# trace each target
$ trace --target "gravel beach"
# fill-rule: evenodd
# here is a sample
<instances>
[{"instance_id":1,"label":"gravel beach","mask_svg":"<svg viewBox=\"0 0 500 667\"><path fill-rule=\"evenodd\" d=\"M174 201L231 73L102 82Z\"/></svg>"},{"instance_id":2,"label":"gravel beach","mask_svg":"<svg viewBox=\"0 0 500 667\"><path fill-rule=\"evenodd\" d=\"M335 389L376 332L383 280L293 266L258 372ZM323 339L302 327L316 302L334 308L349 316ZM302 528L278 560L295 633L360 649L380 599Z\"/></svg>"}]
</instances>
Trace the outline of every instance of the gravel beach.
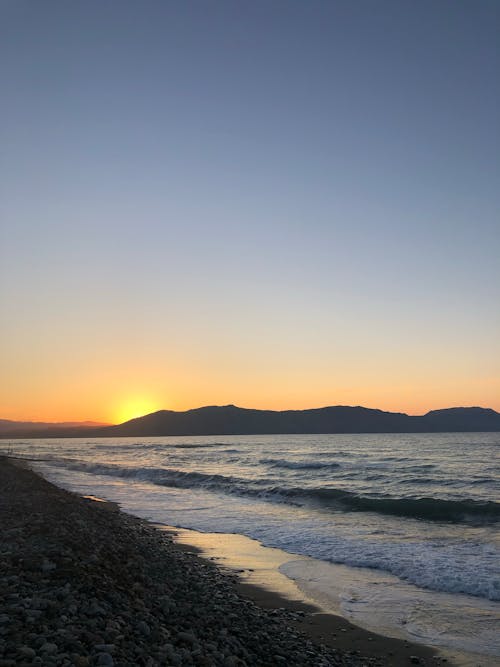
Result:
<instances>
[{"instance_id":1,"label":"gravel beach","mask_svg":"<svg viewBox=\"0 0 500 667\"><path fill-rule=\"evenodd\" d=\"M169 535L143 521L110 509L109 505L81 498L57 488L28 469L3 458L0 462L0 524L2 529L0 587L0 667L23 665L127 666L138 665L223 665L227 667L250 665L357 665L376 663L316 645L288 626L287 620L295 614L286 610L278 614L260 608L237 594L233 578L202 562L194 555L175 548Z\"/></svg>"},{"instance_id":2,"label":"gravel beach","mask_svg":"<svg viewBox=\"0 0 500 667\"><path fill-rule=\"evenodd\" d=\"M393 662L359 655L359 651L340 650L314 642L299 629L305 613L291 609L265 609L241 594L236 577L220 571L217 567L178 547L169 533L142 520L120 512L114 505L83 498L54 486L24 465L11 459L0 458L0 667L23 665L125 666L142 665L220 665L226 667L269 665L376 667ZM421 658L407 659L407 663L424 664Z\"/></svg>"}]
</instances>

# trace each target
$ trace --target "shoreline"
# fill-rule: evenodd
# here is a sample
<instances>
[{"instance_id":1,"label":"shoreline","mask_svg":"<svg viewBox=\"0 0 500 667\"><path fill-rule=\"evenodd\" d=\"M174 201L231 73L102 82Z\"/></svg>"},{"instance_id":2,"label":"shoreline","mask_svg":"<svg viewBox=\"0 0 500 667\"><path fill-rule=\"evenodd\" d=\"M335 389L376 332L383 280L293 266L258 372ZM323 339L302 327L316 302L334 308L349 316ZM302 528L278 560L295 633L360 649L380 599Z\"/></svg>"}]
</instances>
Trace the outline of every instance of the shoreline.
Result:
<instances>
[{"instance_id":1,"label":"shoreline","mask_svg":"<svg viewBox=\"0 0 500 667\"><path fill-rule=\"evenodd\" d=\"M290 561L310 561L308 557L293 555L278 549L264 546L258 541L239 534L207 533L159 524L155 524L172 535L179 548L193 551L202 558L215 563L219 568L237 575L236 589L242 594L266 609L286 609L300 614L300 621L291 621L292 625L308 635L313 641L322 643L332 648L378 659L385 665L403 666L413 664L442 664L458 667L459 663L452 652L394 637L389 637L361 627L351 622L338 611L326 608L318 601L306 595L295 582L279 570L280 565Z\"/></svg>"},{"instance_id":2,"label":"shoreline","mask_svg":"<svg viewBox=\"0 0 500 667\"><path fill-rule=\"evenodd\" d=\"M358 650L360 654L373 656L388 662L383 664L409 664L412 656L422 659L422 664L435 662L457 667L496 667L499 659L494 655L419 641L392 628L386 628L373 621L366 625L356 619L351 619L342 611L341 598L334 600L326 594L318 594L318 587L305 586L285 573L290 565L300 570L312 565L315 571L319 563L332 568L332 575L341 579L347 575L341 570L350 570L349 566L329 564L307 556L289 553L278 548L265 546L255 539L236 533L205 533L196 530L156 524L162 529L172 533L180 548L191 549L202 557L216 563L218 567L237 575L238 579L237 589L266 609L280 607L305 613L300 626L311 638L341 650Z\"/></svg>"},{"instance_id":3,"label":"shoreline","mask_svg":"<svg viewBox=\"0 0 500 667\"><path fill-rule=\"evenodd\" d=\"M341 640L325 636L332 620L304 606L258 587L241 581L174 540L172 535L107 503L84 498L55 486L27 467L0 458L0 513L3 528L2 561L5 566L0 581L0 664L5 667L30 664L84 667L95 665L182 665L218 665L229 667L259 665L334 666L351 667L419 664L430 665L442 662L433 649L416 645L410 656L389 655L394 642L405 643L383 637L355 645L353 631L339 632ZM335 621L348 624L338 616Z\"/></svg>"}]
</instances>

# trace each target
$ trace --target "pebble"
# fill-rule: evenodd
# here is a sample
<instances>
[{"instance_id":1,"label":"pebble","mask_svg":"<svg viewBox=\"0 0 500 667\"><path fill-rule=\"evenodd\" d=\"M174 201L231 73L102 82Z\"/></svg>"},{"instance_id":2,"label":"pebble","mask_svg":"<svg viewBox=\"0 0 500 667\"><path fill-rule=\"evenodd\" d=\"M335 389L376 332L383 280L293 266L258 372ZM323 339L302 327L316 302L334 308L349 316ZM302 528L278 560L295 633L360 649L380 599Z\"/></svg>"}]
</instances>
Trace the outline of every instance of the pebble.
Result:
<instances>
[{"instance_id":1,"label":"pebble","mask_svg":"<svg viewBox=\"0 0 500 667\"><path fill-rule=\"evenodd\" d=\"M47 642L40 647L40 651L43 653L48 653L50 654L55 653L58 651L58 647L55 643Z\"/></svg>"},{"instance_id":2,"label":"pebble","mask_svg":"<svg viewBox=\"0 0 500 667\"><path fill-rule=\"evenodd\" d=\"M18 651L21 656L28 659L33 659L36 655L36 654L35 650L30 647L26 646L21 646Z\"/></svg>"},{"instance_id":3,"label":"pebble","mask_svg":"<svg viewBox=\"0 0 500 667\"><path fill-rule=\"evenodd\" d=\"M113 644L98 644L94 646L97 651L108 653L112 653L115 649L115 645Z\"/></svg>"},{"instance_id":4,"label":"pebble","mask_svg":"<svg viewBox=\"0 0 500 667\"><path fill-rule=\"evenodd\" d=\"M149 625L145 622L141 621L137 624L137 628L143 635L148 636L151 634L151 630Z\"/></svg>"},{"instance_id":5,"label":"pebble","mask_svg":"<svg viewBox=\"0 0 500 667\"><path fill-rule=\"evenodd\" d=\"M191 645L196 643L196 639L195 635L191 632L179 632L177 636L179 639L187 643L191 644Z\"/></svg>"},{"instance_id":6,"label":"pebble","mask_svg":"<svg viewBox=\"0 0 500 667\"><path fill-rule=\"evenodd\" d=\"M73 664L77 667L88 667L89 665L89 658L86 656L77 655L73 655L72 658Z\"/></svg>"}]
</instances>

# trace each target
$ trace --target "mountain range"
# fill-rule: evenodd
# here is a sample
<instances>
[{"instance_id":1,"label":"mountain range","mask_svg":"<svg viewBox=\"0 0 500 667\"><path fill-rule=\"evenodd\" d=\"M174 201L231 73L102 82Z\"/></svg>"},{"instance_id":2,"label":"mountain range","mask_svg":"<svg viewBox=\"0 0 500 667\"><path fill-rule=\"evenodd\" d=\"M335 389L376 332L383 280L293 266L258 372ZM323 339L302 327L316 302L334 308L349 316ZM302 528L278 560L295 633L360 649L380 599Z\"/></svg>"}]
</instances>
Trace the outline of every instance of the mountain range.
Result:
<instances>
[{"instance_id":1,"label":"mountain range","mask_svg":"<svg viewBox=\"0 0 500 667\"><path fill-rule=\"evenodd\" d=\"M315 409L278 411L241 408L233 405L221 406L208 406L181 412L162 410L116 425L104 425L91 422L69 422L57 424L0 420L0 438L99 437L132 437L198 435L304 434L353 433L413 433L436 432L500 432L500 413L488 408L474 407L457 407L431 411L421 416L411 416L404 413L395 413L361 407L335 406Z\"/></svg>"}]
</instances>

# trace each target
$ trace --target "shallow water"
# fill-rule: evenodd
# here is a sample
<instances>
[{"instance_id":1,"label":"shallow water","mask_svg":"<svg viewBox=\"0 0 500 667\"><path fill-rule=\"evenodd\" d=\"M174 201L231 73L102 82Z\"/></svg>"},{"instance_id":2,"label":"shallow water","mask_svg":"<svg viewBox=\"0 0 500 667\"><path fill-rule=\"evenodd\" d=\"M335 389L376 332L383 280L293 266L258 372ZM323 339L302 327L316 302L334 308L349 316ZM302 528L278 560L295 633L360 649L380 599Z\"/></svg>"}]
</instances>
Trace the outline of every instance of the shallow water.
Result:
<instances>
[{"instance_id":1,"label":"shallow water","mask_svg":"<svg viewBox=\"0 0 500 667\"><path fill-rule=\"evenodd\" d=\"M119 502L124 509L160 522L210 532L238 532L257 539L265 544L326 562L368 569L384 583L384 604L395 609L407 602L401 600L401 588L410 586L414 599L425 599L428 610L440 595L447 594L446 609L467 609L471 632L478 631L488 653L500 651L492 638L483 605L500 600L500 548L498 527L500 518L500 433L422 434L231 436L11 441L3 443L6 450L11 445L17 454L43 459L37 465L44 474L62 486ZM345 609L353 616L370 607L370 588L360 581ZM422 628L429 613L415 613L405 622L427 637L438 627ZM440 612L450 636L465 612ZM300 580L300 572L286 573Z\"/></svg>"}]
</instances>

